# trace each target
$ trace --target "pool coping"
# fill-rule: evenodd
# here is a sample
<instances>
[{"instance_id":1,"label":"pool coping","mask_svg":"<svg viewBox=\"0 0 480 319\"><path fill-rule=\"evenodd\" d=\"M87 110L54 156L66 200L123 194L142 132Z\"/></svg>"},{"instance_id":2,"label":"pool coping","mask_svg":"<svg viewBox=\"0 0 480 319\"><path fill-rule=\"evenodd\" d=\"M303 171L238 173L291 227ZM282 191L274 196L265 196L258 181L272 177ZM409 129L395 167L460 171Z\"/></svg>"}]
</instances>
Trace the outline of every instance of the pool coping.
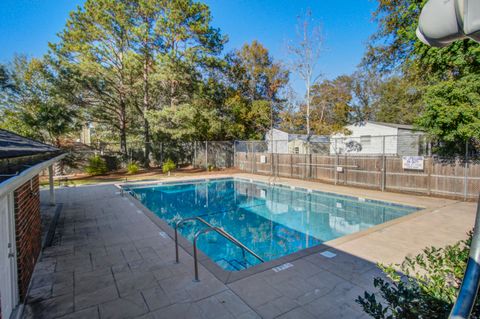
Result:
<instances>
[{"instance_id":1,"label":"pool coping","mask_svg":"<svg viewBox=\"0 0 480 319\"><path fill-rule=\"evenodd\" d=\"M393 204L405 207L414 207L420 209L407 215L399 217L381 224L373 226L367 229L340 237L281 257L274 260L265 262L239 271L229 271L225 270L218 265L202 251L198 250L198 262L203 266L219 280L225 284L229 284L256 274L302 258L334 248L342 244L406 221L431 213L443 206L432 208L418 207L392 202ZM173 228L145 206L135 197L128 192L122 192L122 195L132 201L137 209L141 210L150 220L173 240L175 237ZM162 181L155 183L124 183L114 184L117 188L122 189L124 185L130 187L133 185L150 185L155 186L206 181L214 179L238 179L248 181L253 181L268 185L266 182L243 177L227 176L220 177L208 178L202 177L185 179ZM179 246L188 254L193 257L193 244L179 232L178 241ZM343 196L343 197L358 198L357 196L339 194L326 192L317 190L313 190L313 192ZM291 188L290 185L283 183L276 183L277 186L281 185L285 187ZM387 203L382 200L378 200L368 197L367 199L377 202ZM308 188L295 186L294 188L298 190L308 190ZM192 274L194 267L192 263ZM172 251L176 248L172 246Z\"/></svg>"},{"instance_id":2,"label":"pool coping","mask_svg":"<svg viewBox=\"0 0 480 319\"><path fill-rule=\"evenodd\" d=\"M370 196L361 197L353 195L349 195L331 192L304 187L290 185L280 182L268 182L260 180L255 180L251 178L232 176L223 176L219 177L209 178L202 177L191 179L182 179L176 180L139 182L115 184L116 187L122 188L122 186L127 186L132 189L169 185L177 185L186 184L194 182L197 183L214 180L221 180L230 179L249 182L267 186L275 186L288 189L295 191L332 196L344 199L361 201L361 202L387 206L394 206L405 209L417 209L417 211L427 209L423 206L415 206L408 204L401 203L397 201L388 201L371 198Z\"/></svg>"}]
</instances>

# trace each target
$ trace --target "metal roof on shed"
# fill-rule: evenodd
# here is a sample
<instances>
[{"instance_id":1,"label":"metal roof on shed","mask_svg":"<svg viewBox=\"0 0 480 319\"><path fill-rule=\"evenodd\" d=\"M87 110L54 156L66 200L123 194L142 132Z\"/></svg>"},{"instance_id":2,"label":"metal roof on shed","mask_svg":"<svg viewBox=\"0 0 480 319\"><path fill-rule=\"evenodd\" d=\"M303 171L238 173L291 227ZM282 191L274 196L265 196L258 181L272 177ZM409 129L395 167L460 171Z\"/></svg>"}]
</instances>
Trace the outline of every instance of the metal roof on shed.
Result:
<instances>
[{"instance_id":1,"label":"metal roof on shed","mask_svg":"<svg viewBox=\"0 0 480 319\"><path fill-rule=\"evenodd\" d=\"M420 130L411 125L402 124L390 123L382 122L370 121L366 121L369 123L384 126L401 129L410 130Z\"/></svg>"}]
</instances>

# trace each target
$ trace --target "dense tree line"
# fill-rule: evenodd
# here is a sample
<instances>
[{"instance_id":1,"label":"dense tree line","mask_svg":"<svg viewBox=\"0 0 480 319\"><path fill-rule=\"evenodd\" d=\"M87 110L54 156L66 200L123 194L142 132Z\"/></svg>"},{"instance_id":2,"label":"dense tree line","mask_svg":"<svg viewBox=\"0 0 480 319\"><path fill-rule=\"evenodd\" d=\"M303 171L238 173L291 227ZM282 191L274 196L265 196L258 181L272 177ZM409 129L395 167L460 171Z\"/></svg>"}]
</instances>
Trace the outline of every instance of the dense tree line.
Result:
<instances>
[{"instance_id":1,"label":"dense tree line","mask_svg":"<svg viewBox=\"0 0 480 319\"><path fill-rule=\"evenodd\" d=\"M223 52L228 37L211 24L212 17L206 4L192 0L87 0L83 6L72 12L56 43L51 43L49 52L43 58L29 59L18 55L8 66L0 66L0 126L28 136L61 145L64 137L78 132L84 123L94 123L97 137L120 145L124 154L130 142L143 142L147 162L152 145L159 141L176 140L222 140L262 138L266 131L273 126L297 133L324 134L341 131L346 124L367 120L413 124L457 149L460 141L480 136L479 72L480 46L469 39L445 48L430 48L416 40L415 31L420 10L426 0L380 0L373 16L378 25L377 31L369 41L364 59L355 73L322 80L316 66L322 50L322 36L309 11L300 19L297 29L299 38L288 44L291 60L289 64L275 60L261 43L253 41L232 52ZM307 95L297 96L289 84L290 73L295 73L305 82Z\"/></svg>"},{"instance_id":2,"label":"dense tree line","mask_svg":"<svg viewBox=\"0 0 480 319\"><path fill-rule=\"evenodd\" d=\"M397 118L407 123L412 123L425 130L433 137L442 141L443 149L452 152L461 152L466 140L474 141L480 138L480 45L469 39L458 41L451 45L443 48L436 48L425 45L417 39L415 33L420 12L427 0L381 0L373 16L378 23L378 29L370 41L364 61L365 66L387 76L381 85L379 110L382 117L393 118L391 113L398 114ZM390 107L383 102L389 103Z\"/></svg>"},{"instance_id":3,"label":"dense tree line","mask_svg":"<svg viewBox=\"0 0 480 319\"><path fill-rule=\"evenodd\" d=\"M281 107L281 90L288 83L289 73L281 63L275 61L263 45L255 41L233 52L223 54L223 47L228 38L212 26L209 8L205 4L190 0L158 1L124 0L87 0L83 6L72 12L56 43L51 43L49 53L41 59L16 58L8 68L2 66L0 74L2 83L1 112L1 126L29 136L59 144L62 136L79 129L80 125L88 122L95 123L97 133L105 140L118 141L123 153L127 153L127 141L143 140L147 159L152 142L167 140L213 140L261 138L271 125L271 117L277 115Z\"/></svg>"},{"instance_id":4,"label":"dense tree line","mask_svg":"<svg viewBox=\"0 0 480 319\"><path fill-rule=\"evenodd\" d=\"M325 80L312 86L311 91L313 95L311 105L313 132L323 134L341 129L342 124L368 120L404 124L412 124L418 128L426 131L441 146L442 150L451 153L464 153L465 142L469 141L475 147L480 136L480 45L471 40L459 41L445 48L435 48L425 45L418 40L415 34L421 9L428 0L380 0L372 18L379 24L377 30L369 40L364 58L357 71L350 75L344 75L332 80ZM298 112L286 112L284 125L289 128L306 132L305 123L305 105L300 102L297 107Z\"/></svg>"}]
</instances>

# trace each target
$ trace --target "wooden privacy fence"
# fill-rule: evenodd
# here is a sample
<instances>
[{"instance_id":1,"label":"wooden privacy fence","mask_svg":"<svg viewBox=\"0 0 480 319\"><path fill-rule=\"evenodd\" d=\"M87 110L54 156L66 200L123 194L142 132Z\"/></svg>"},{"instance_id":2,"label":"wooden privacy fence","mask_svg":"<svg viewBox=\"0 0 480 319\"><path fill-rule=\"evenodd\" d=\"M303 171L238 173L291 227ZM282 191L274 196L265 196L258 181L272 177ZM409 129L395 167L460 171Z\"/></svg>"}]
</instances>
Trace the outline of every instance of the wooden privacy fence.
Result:
<instances>
[{"instance_id":1,"label":"wooden privacy fence","mask_svg":"<svg viewBox=\"0 0 480 319\"><path fill-rule=\"evenodd\" d=\"M402 168L402 156L393 156L371 155L367 156L302 154L284 154L260 152L235 152L235 167L245 172L283 177L322 181L338 185L344 185L378 189L384 191L402 192L454 198L466 200L473 200L477 198L480 191L480 161L454 158L424 157L424 170L409 170Z\"/></svg>"}]
</instances>

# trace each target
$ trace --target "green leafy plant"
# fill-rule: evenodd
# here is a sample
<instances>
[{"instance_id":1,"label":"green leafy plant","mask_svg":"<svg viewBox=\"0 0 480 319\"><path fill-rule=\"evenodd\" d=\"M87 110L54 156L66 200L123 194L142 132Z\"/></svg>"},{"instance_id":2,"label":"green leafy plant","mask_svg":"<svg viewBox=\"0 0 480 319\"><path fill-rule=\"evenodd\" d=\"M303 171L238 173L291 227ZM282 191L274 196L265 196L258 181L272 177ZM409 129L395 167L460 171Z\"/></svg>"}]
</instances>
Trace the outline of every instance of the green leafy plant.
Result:
<instances>
[{"instance_id":1,"label":"green leafy plant","mask_svg":"<svg viewBox=\"0 0 480 319\"><path fill-rule=\"evenodd\" d=\"M211 164L209 164L208 167L208 171L212 171L215 170L215 166Z\"/></svg>"},{"instance_id":2,"label":"green leafy plant","mask_svg":"<svg viewBox=\"0 0 480 319\"><path fill-rule=\"evenodd\" d=\"M455 300L462 281L468 258L470 245L472 237L472 232L470 232L467 240L441 248L430 247L424 249L422 253L412 258L406 258L401 264L384 266L379 264L380 269L384 272L387 278L375 277L373 283L378 292L374 293L364 292L364 296L359 296L355 301L362 306L364 312L376 319L405 318L447 318ZM480 318L480 304L478 298L470 318Z\"/></svg>"},{"instance_id":3,"label":"green leafy plant","mask_svg":"<svg viewBox=\"0 0 480 319\"><path fill-rule=\"evenodd\" d=\"M139 165L135 162L131 162L127 164L127 170L128 174L134 174L138 173L139 169Z\"/></svg>"},{"instance_id":4,"label":"green leafy plant","mask_svg":"<svg viewBox=\"0 0 480 319\"><path fill-rule=\"evenodd\" d=\"M85 168L86 173L90 174L91 175L101 175L107 173L108 169L106 163L104 159L97 155L96 155L88 159L88 164Z\"/></svg>"},{"instance_id":5,"label":"green leafy plant","mask_svg":"<svg viewBox=\"0 0 480 319\"><path fill-rule=\"evenodd\" d=\"M176 164L172 161L174 160L169 159L163 163L162 169L163 173L168 173L170 176L170 172L175 170L176 168Z\"/></svg>"}]
</instances>

